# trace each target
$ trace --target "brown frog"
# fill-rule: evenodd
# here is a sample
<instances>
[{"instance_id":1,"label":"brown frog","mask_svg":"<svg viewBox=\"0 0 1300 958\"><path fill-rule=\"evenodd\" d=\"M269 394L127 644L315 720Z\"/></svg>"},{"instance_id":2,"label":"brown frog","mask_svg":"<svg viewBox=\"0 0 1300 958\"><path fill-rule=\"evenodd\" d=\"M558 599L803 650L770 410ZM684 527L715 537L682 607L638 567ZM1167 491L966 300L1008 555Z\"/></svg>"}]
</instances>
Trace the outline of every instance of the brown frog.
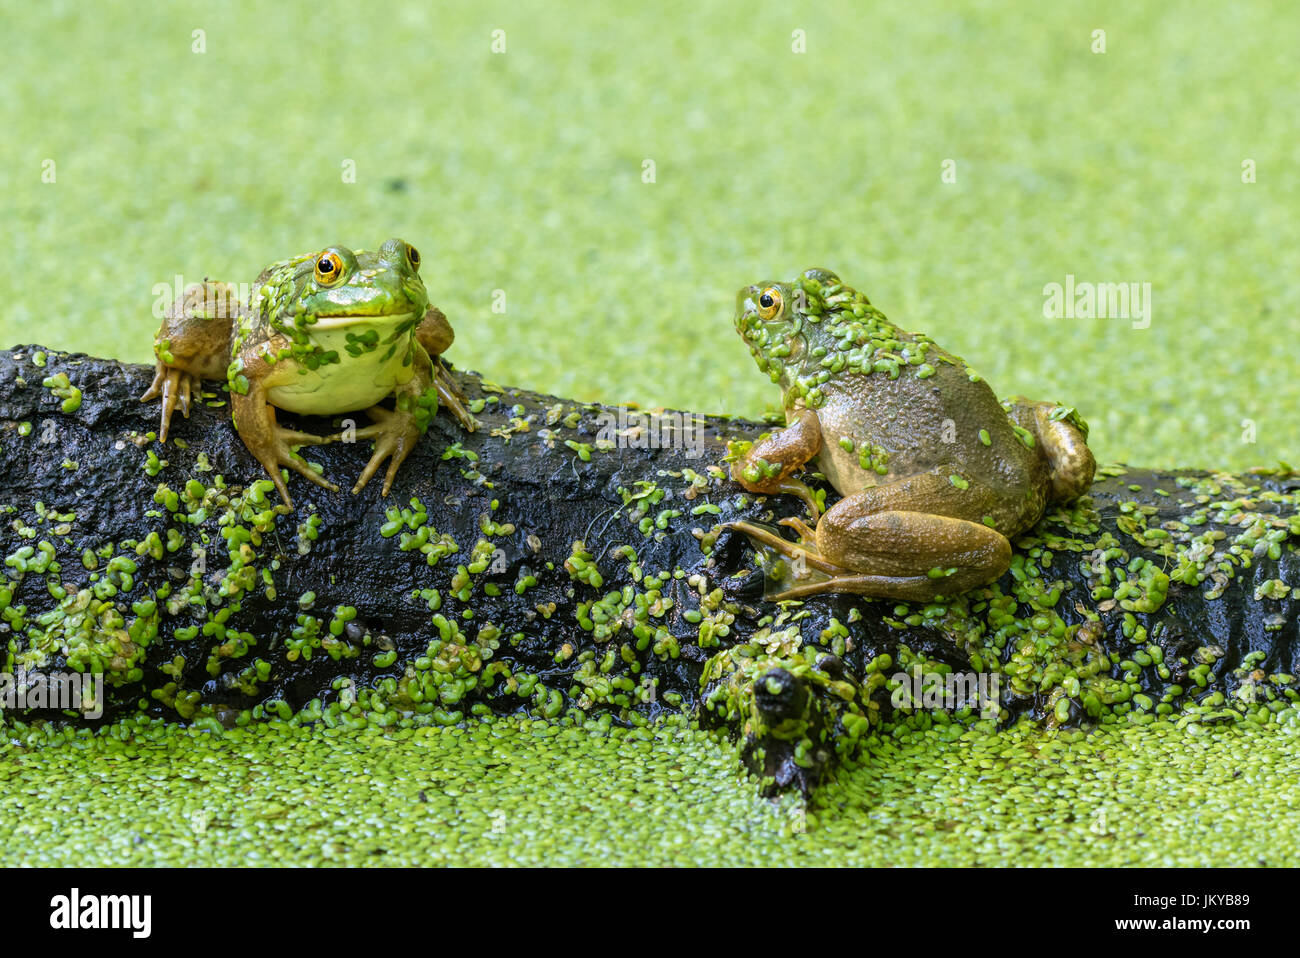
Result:
<instances>
[{"instance_id":1,"label":"brown frog","mask_svg":"<svg viewBox=\"0 0 1300 958\"><path fill-rule=\"evenodd\" d=\"M1081 496L1093 479L1096 463L1086 444L1087 426L1070 407L1016 397L1002 404L985 381L923 334L906 332L891 324L866 298L825 269L809 269L792 283L763 283L740 290L736 325L759 365L782 388L787 427L755 443L732 467L733 478L750 492L795 494L809 505L815 529L798 519L781 520L801 536L798 544L750 521L731 524L759 544L787 557L793 574L768 598L794 599L825 592L845 592L900 600L927 601L993 581L1010 567L1011 539L1039 521L1047 504ZM812 463L843 498L822 515L812 490L794 475Z\"/></svg>"}]
</instances>

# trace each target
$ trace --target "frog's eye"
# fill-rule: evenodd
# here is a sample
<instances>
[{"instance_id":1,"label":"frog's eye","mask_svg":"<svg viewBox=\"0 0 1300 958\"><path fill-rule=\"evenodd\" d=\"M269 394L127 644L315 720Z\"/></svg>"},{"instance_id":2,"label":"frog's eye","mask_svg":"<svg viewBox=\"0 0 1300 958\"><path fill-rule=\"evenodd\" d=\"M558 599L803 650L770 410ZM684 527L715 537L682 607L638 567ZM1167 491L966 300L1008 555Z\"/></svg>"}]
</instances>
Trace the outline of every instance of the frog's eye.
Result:
<instances>
[{"instance_id":1,"label":"frog's eye","mask_svg":"<svg viewBox=\"0 0 1300 958\"><path fill-rule=\"evenodd\" d=\"M410 266L414 271L418 272L421 262L421 258L418 250L414 247L408 244L406 250L407 259Z\"/></svg>"},{"instance_id":2,"label":"frog's eye","mask_svg":"<svg viewBox=\"0 0 1300 958\"><path fill-rule=\"evenodd\" d=\"M343 262L338 254L330 250L326 250L318 257L315 267L315 279L318 284L324 287L330 287L337 284L343 278L344 270Z\"/></svg>"},{"instance_id":3,"label":"frog's eye","mask_svg":"<svg viewBox=\"0 0 1300 958\"><path fill-rule=\"evenodd\" d=\"M762 291L758 298L759 309L758 314L761 320L770 320L777 316L782 310L783 300L780 290L775 287L768 287Z\"/></svg>"}]
</instances>

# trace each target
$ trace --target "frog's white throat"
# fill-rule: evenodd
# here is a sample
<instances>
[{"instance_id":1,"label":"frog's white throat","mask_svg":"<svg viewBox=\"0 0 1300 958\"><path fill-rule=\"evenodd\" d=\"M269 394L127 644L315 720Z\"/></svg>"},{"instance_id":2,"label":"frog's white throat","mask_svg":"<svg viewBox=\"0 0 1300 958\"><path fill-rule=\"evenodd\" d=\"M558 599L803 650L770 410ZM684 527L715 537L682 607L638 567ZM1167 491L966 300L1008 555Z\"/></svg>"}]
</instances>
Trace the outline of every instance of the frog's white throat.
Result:
<instances>
[{"instance_id":1,"label":"frog's white throat","mask_svg":"<svg viewBox=\"0 0 1300 958\"><path fill-rule=\"evenodd\" d=\"M414 376L413 350L415 346L414 325L398 339L383 331L391 326L395 329L402 320L395 314L386 318L376 343L358 341L351 331L351 327L374 328L375 317L357 317L352 323L315 324L309 328L312 343L321 354L334 353L338 361L321 363L315 369L299 363L292 364L292 373L279 378L268 390L268 399L278 407L301 414L330 415L373 406ZM415 314L405 314L408 321Z\"/></svg>"}]
</instances>

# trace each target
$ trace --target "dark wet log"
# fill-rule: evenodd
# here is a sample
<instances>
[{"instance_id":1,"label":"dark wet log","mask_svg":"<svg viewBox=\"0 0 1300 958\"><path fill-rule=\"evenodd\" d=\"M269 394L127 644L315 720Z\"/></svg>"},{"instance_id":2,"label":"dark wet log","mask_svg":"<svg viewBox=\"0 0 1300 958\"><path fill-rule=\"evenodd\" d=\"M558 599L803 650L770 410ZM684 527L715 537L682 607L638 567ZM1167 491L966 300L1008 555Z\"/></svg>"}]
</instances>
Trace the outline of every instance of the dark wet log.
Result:
<instances>
[{"instance_id":1,"label":"dark wet log","mask_svg":"<svg viewBox=\"0 0 1300 958\"><path fill-rule=\"evenodd\" d=\"M763 575L748 540L717 525L741 518L767 523L803 510L794 498L748 496L726 476L726 440L752 441L770 425L670 411L649 416L494 385L471 373L457 373L483 426L470 435L442 412L383 500L376 481L356 496L347 491L369 456L368 442L303 449L344 490L334 494L292 476L296 510L283 514L263 472L237 437L220 386L158 445L158 404L138 402L152 375L146 367L20 346L0 355L0 553L7 557L0 589L0 639L7 643L5 671L104 673L103 720L135 712L200 723L243 723L274 714L333 723L473 720L476 715L518 711L639 723L666 710L684 710L734 732L767 786L811 785L892 707L921 708L893 691L901 670L976 672L996 679L1001 721L1026 712L1050 723L1073 725L1169 707L1192 722L1219 721L1274 708L1294 694L1300 569L1300 477L1116 469L1071 509L1055 512L1019 541L1013 570L989 588L925 607L833 595L782 608L763 600ZM8 718L29 723L59 713L18 708ZM332 432L334 423L302 418L299 429Z\"/></svg>"}]
</instances>

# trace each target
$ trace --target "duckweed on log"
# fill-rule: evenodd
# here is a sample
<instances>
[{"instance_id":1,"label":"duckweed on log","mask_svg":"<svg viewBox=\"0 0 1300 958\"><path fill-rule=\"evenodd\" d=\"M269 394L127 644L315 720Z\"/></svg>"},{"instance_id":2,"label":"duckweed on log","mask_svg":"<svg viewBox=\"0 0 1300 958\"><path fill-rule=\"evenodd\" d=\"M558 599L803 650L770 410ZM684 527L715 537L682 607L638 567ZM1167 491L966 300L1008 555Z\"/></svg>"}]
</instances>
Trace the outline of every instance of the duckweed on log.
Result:
<instances>
[{"instance_id":1,"label":"duckweed on log","mask_svg":"<svg viewBox=\"0 0 1300 958\"><path fill-rule=\"evenodd\" d=\"M359 729L455 728L497 715L636 728L665 715L691 714L742 739L741 754L769 790L816 785L837 762L852 761L890 719L901 673L985 672L999 678L998 722L1028 716L1050 729L1171 723L1186 730L1226 723L1289 725L1297 698L1297 586L1300 582L1300 480L1288 468L1242 475L1105 468L1089 496L1050 515L1017 541L1012 569L992 586L925 607L839 595L776 607L762 600L764 573L780 571L722 524L741 519L765 522L800 513L797 500L748 496L727 479L721 462L763 434L765 424L698 416L705 454L693 459L696 442L653 447L598 440L606 408L500 387L460 373L486 428L464 435L448 416L438 416L386 500L369 487L359 496L300 487L296 512L286 514L232 428L220 393L207 393L167 449L158 448L148 407L135 401L150 376L145 368L22 346L0 356L1 529L0 627L6 671L67 669L104 675L106 720L156 718L220 729L283 721ZM946 711L898 711L956 737L978 719L972 702ZM340 443L311 450L329 476L355 475L366 451ZM16 741L42 735L50 720L77 722L80 716L19 711L6 717ZM331 432L330 424L304 419L306 431ZM665 416L676 427L691 415Z\"/></svg>"}]
</instances>

